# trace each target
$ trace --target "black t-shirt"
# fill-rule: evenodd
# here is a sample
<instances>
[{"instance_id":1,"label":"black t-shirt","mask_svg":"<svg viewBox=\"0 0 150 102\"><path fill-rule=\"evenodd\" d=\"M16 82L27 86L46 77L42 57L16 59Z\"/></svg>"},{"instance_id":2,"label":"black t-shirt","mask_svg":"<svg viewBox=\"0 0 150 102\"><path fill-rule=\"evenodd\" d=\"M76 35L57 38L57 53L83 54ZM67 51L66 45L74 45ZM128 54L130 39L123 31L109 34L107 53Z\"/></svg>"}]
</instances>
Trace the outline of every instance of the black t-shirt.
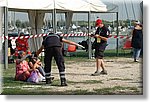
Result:
<instances>
[{"instance_id":1,"label":"black t-shirt","mask_svg":"<svg viewBox=\"0 0 150 102\"><path fill-rule=\"evenodd\" d=\"M95 33L95 34L99 34L100 36L108 38L109 37L109 33L110 33L108 28L104 26L102 28L98 27ZM104 50L107 44L107 41L105 41L101 39L100 38L100 42L97 41L97 38L95 38L95 43L97 48Z\"/></svg>"},{"instance_id":2,"label":"black t-shirt","mask_svg":"<svg viewBox=\"0 0 150 102\"><path fill-rule=\"evenodd\" d=\"M55 34L51 34L47 36L42 43L43 46L44 44L44 48L55 47L61 47L62 45L61 41L62 43L62 37L59 36L61 35Z\"/></svg>"},{"instance_id":3,"label":"black t-shirt","mask_svg":"<svg viewBox=\"0 0 150 102\"><path fill-rule=\"evenodd\" d=\"M103 26L102 28L98 27L95 33L95 34L99 34L101 36L108 38L109 36L109 29L107 27ZM99 43L103 43L108 42L101 39L101 42ZM97 39L98 38L94 39L97 40Z\"/></svg>"},{"instance_id":4,"label":"black t-shirt","mask_svg":"<svg viewBox=\"0 0 150 102\"><path fill-rule=\"evenodd\" d=\"M142 30L134 29L133 32L132 41L131 42L131 46L134 48L142 48L143 46L143 31Z\"/></svg>"}]
</instances>

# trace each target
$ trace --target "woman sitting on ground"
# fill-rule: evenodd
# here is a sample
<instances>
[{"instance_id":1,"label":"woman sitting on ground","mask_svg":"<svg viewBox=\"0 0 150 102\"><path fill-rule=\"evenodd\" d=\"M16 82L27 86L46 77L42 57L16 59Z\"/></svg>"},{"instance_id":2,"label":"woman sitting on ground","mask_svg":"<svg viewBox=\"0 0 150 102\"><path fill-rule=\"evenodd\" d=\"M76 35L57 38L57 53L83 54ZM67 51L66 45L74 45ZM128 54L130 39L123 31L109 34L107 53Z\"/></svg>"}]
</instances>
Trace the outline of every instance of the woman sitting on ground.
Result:
<instances>
[{"instance_id":1,"label":"woman sitting on ground","mask_svg":"<svg viewBox=\"0 0 150 102\"><path fill-rule=\"evenodd\" d=\"M15 80L20 81L27 81L27 80L30 76L30 74L33 69L30 69L30 68L27 61L25 60L26 52L21 51L20 50L19 55L18 57L20 58L16 59L16 71Z\"/></svg>"}]
</instances>

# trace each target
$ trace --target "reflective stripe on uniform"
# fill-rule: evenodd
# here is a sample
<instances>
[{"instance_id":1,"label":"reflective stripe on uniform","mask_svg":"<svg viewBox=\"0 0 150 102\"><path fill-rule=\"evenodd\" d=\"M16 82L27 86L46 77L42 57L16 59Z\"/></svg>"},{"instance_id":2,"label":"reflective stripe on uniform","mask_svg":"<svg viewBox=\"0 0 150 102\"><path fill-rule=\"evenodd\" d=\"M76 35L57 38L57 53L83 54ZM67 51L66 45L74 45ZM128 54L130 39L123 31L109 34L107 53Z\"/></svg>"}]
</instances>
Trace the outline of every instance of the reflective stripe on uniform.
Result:
<instances>
[{"instance_id":1,"label":"reflective stripe on uniform","mask_svg":"<svg viewBox=\"0 0 150 102\"><path fill-rule=\"evenodd\" d=\"M65 78L65 75L61 75L60 78Z\"/></svg>"},{"instance_id":2,"label":"reflective stripe on uniform","mask_svg":"<svg viewBox=\"0 0 150 102\"><path fill-rule=\"evenodd\" d=\"M51 76L45 76L45 78L51 78Z\"/></svg>"},{"instance_id":3,"label":"reflective stripe on uniform","mask_svg":"<svg viewBox=\"0 0 150 102\"><path fill-rule=\"evenodd\" d=\"M45 73L45 76L51 76L51 73Z\"/></svg>"},{"instance_id":4,"label":"reflective stripe on uniform","mask_svg":"<svg viewBox=\"0 0 150 102\"><path fill-rule=\"evenodd\" d=\"M65 72L59 72L59 74L65 74Z\"/></svg>"}]
</instances>

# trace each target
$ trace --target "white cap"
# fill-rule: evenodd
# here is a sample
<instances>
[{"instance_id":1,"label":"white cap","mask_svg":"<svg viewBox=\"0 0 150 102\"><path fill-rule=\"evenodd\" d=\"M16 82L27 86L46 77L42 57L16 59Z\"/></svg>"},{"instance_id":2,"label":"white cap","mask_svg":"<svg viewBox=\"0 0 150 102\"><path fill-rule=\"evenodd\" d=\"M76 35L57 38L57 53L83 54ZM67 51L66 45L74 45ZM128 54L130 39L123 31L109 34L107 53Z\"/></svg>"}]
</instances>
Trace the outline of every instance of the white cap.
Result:
<instances>
[{"instance_id":1,"label":"white cap","mask_svg":"<svg viewBox=\"0 0 150 102\"><path fill-rule=\"evenodd\" d=\"M140 21L135 21L135 24L139 24L140 25L141 24Z\"/></svg>"}]
</instances>

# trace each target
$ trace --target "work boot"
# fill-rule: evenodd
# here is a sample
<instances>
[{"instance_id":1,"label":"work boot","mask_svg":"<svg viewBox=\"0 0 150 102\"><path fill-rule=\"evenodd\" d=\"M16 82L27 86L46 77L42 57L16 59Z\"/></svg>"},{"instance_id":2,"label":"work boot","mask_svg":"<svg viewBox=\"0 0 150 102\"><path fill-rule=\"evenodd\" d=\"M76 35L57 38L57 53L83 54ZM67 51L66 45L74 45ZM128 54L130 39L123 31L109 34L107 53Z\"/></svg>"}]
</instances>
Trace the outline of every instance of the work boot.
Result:
<instances>
[{"instance_id":1,"label":"work boot","mask_svg":"<svg viewBox=\"0 0 150 102\"><path fill-rule=\"evenodd\" d=\"M61 78L61 86L68 86L66 82L66 79L65 78Z\"/></svg>"},{"instance_id":2,"label":"work boot","mask_svg":"<svg viewBox=\"0 0 150 102\"><path fill-rule=\"evenodd\" d=\"M46 84L51 84L52 82L51 83L51 78L46 78Z\"/></svg>"}]
</instances>

